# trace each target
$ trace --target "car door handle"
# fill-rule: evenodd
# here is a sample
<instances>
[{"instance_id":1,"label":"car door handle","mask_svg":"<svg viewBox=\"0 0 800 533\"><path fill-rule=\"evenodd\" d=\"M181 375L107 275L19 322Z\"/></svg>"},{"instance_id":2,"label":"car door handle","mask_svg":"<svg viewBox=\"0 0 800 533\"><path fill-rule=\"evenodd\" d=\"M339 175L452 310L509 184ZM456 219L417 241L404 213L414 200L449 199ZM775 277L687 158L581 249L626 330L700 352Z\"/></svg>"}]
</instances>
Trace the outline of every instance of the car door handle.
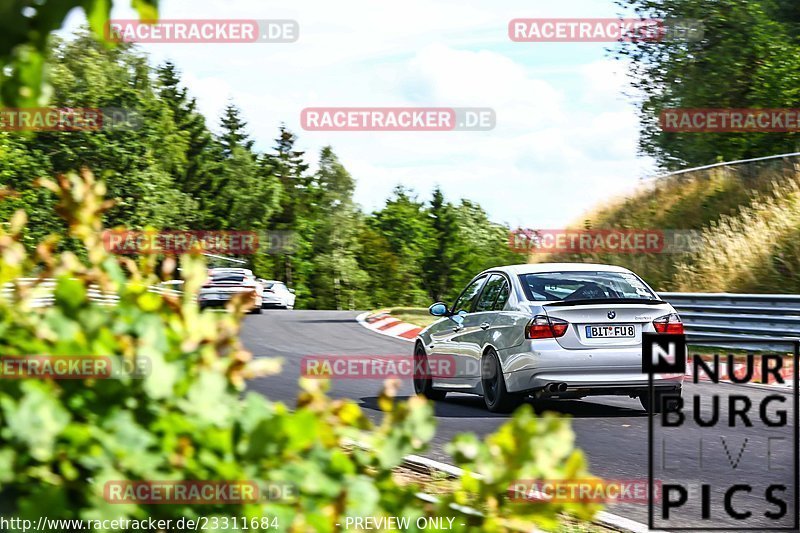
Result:
<instances>
[{"instance_id":1,"label":"car door handle","mask_svg":"<svg viewBox=\"0 0 800 533\"><path fill-rule=\"evenodd\" d=\"M458 332L462 330L463 328L463 326L454 326L452 329L453 332Z\"/></svg>"},{"instance_id":2,"label":"car door handle","mask_svg":"<svg viewBox=\"0 0 800 533\"><path fill-rule=\"evenodd\" d=\"M490 323L489 322L485 322L479 325L482 330L485 330L489 328L490 327Z\"/></svg>"}]
</instances>

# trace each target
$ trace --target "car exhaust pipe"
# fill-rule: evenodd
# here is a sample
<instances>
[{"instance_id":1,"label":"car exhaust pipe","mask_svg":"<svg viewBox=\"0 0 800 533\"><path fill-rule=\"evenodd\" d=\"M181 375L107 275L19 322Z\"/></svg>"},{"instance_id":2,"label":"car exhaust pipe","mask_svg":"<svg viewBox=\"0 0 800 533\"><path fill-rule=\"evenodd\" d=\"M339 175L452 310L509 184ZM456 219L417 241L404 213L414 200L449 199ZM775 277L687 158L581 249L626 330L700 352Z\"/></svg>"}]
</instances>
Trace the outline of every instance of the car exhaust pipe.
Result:
<instances>
[{"instance_id":1,"label":"car exhaust pipe","mask_svg":"<svg viewBox=\"0 0 800 533\"><path fill-rule=\"evenodd\" d=\"M567 384L562 382L563 383L548 383L544 388L545 392L553 394L553 393L566 392L567 390Z\"/></svg>"}]
</instances>

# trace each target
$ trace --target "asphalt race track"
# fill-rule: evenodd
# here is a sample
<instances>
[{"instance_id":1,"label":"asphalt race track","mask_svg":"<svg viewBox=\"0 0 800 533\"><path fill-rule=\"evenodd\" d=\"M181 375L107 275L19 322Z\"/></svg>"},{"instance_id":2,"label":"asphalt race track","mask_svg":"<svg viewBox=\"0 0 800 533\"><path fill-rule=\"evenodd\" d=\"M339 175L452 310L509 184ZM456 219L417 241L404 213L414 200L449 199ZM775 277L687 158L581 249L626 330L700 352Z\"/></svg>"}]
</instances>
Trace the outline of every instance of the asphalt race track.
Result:
<instances>
[{"instance_id":1,"label":"asphalt race track","mask_svg":"<svg viewBox=\"0 0 800 533\"><path fill-rule=\"evenodd\" d=\"M708 483L716 487L748 482L755 488L751 494L740 492L733 499L739 509L748 509L758 516L777 507L766 502L760 483L767 479L784 483L788 490L780 496L788 504L788 515L780 524L789 526L795 509L795 492L793 488L792 403L788 392L776 393L785 396L790 425L773 433L766 431L758 418L759 401L776 391L759 387L686 383L683 395L690 405L692 395L710 396L727 387L728 393L745 391L753 405L754 427L713 428L719 434L710 439L705 429L704 444L700 445L690 429L661 430L667 443L663 451L664 463L676 473L674 478L698 485L687 504L669 520L672 526L699 527L701 483ZM301 357L308 355L410 355L413 344L377 334L364 328L353 319L359 313L346 311L299 311L265 310L264 314L246 317L243 329L244 344L258 357L281 357L285 361L282 375L256 380L249 388L292 406L296 397ZM588 456L592 473L607 479L624 480L646 480L648 471L648 418L637 400L623 397L595 397L590 399L532 402L537 412L550 411L571 417L578 445ZM437 434L432 446L424 456L451 463L443 447L456 433L472 431L482 435L493 432L508 416L487 413L480 397L450 394L445 401L436 404ZM375 399L382 385L380 380L339 380L332 383L330 396L356 400L372 418L380 418ZM606 510L647 524L647 504L643 502L612 505ZM712 492L712 515L721 512L723 495ZM399 391L401 396L413 395L412 381L406 380ZM703 463L698 462L699 448L705 448ZM727 408L725 404L721 419L727 421ZM734 521L730 530L738 530Z\"/></svg>"}]
</instances>

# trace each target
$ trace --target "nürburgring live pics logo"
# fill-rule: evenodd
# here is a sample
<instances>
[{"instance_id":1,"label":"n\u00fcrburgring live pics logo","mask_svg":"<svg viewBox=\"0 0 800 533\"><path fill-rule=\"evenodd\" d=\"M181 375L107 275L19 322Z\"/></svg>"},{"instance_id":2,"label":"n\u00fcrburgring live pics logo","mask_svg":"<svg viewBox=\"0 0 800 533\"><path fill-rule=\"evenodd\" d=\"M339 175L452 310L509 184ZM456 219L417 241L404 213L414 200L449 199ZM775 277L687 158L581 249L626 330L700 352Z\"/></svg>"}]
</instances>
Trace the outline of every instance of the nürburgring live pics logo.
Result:
<instances>
[{"instance_id":1,"label":"n\u00fcrburgring live pics logo","mask_svg":"<svg viewBox=\"0 0 800 533\"><path fill-rule=\"evenodd\" d=\"M687 346L685 335L643 333L643 371L648 374L650 402L660 402L661 412L650 416L648 426L648 506L649 528L676 531L797 531L800 524L798 512L799 458L798 437L798 381L797 365L800 341L786 340L786 348L793 345L794 354L785 355L775 351L776 341L748 341L743 348L726 350L736 353L725 356L694 353L682 397L669 388L657 389L654 380L662 387L666 377L687 374ZM653 490L655 479L661 487L657 499ZM743 341L726 340L724 344L732 346ZM766 353L751 348L763 344ZM755 387L756 383L775 385L771 387Z\"/></svg>"}]
</instances>

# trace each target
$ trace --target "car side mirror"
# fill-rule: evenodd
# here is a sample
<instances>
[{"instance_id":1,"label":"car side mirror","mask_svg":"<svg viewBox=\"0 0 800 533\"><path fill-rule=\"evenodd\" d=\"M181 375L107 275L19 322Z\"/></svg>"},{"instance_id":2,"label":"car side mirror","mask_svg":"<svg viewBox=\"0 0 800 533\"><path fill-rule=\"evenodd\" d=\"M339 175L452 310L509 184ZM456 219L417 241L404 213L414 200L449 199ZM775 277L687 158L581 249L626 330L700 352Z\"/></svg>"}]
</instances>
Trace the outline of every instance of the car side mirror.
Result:
<instances>
[{"instance_id":1,"label":"car side mirror","mask_svg":"<svg viewBox=\"0 0 800 533\"><path fill-rule=\"evenodd\" d=\"M295 289L290 289L292 288L288 289L289 292L294 294L296 292Z\"/></svg>"},{"instance_id":2,"label":"car side mirror","mask_svg":"<svg viewBox=\"0 0 800 533\"><path fill-rule=\"evenodd\" d=\"M448 315L448 309L446 304L441 302L433 303L429 308L429 312L431 315L439 317Z\"/></svg>"}]
</instances>

